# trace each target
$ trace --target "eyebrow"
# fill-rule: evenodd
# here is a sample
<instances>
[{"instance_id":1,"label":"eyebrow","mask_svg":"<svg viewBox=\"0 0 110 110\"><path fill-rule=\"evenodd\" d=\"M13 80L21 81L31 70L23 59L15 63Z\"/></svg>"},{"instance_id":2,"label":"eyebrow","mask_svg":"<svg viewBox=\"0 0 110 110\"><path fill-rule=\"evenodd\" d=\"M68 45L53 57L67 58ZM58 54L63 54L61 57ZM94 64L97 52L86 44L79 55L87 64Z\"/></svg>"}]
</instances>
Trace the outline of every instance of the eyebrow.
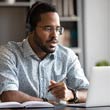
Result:
<instances>
[{"instance_id":1,"label":"eyebrow","mask_svg":"<svg viewBox=\"0 0 110 110\"><path fill-rule=\"evenodd\" d=\"M44 25L44 27L53 27L55 26L49 25ZM57 28L62 26L56 26Z\"/></svg>"},{"instance_id":2,"label":"eyebrow","mask_svg":"<svg viewBox=\"0 0 110 110\"><path fill-rule=\"evenodd\" d=\"M55 27L51 25L50 25L43 25L46 27ZM55 26L57 27L62 27L60 26Z\"/></svg>"}]
</instances>

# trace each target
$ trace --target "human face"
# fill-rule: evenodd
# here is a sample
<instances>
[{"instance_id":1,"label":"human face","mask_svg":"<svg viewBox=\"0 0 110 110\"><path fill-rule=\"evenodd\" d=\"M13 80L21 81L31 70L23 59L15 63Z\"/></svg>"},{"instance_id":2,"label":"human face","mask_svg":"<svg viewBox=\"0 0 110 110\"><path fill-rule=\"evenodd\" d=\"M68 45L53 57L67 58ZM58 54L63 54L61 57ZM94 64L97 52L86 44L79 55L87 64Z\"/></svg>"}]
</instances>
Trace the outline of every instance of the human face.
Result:
<instances>
[{"instance_id":1,"label":"human face","mask_svg":"<svg viewBox=\"0 0 110 110\"><path fill-rule=\"evenodd\" d=\"M49 13L41 14L41 18L40 22L38 22L35 30L34 31L33 42L35 46L34 47L39 50L46 53L50 53L54 52L58 42L58 32L56 32L57 28L59 28L60 24L60 22L58 14L55 12L47 12ZM46 29L43 27L50 27L54 29L50 30L50 28Z\"/></svg>"}]
</instances>

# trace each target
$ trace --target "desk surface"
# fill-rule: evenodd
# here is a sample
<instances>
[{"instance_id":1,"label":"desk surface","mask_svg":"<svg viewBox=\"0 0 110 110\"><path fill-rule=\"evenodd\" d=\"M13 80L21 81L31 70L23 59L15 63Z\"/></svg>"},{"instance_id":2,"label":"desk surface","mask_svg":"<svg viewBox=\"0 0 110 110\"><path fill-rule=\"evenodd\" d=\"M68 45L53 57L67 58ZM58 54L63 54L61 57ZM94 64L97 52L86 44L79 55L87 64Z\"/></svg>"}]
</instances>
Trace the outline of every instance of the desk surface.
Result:
<instances>
[{"instance_id":1,"label":"desk surface","mask_svg":"<svg viewBox=\"0 0 110 110\"><path fill-rule=\"evenodd\" d=\"M110 107L103 107L89 108L82 108L74 107L70 107L58 106L60 107L50 108L43 108L29 109L0 109L1 110L110 110Z\"/></svg>"}]
</instances>

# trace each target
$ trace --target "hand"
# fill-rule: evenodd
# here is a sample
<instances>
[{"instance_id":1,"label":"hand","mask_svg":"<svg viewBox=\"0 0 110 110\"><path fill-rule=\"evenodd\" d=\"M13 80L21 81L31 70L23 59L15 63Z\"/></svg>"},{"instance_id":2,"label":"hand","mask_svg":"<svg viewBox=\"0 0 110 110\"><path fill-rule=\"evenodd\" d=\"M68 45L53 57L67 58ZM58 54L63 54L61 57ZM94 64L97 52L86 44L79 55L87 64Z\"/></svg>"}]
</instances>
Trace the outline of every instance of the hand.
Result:
<instances>
[{"instance_id":1,"label":"hand","mask_svg":"<svg viewBox=\"0 0 110 110\"><path fill-rule=\"evenodd\" d=\"M65 83L64 82L60 82L58 83L52 80L50 82L51 84L48 88L49 92L50 90L51 92L56 98L67 101L72 98L74 98L72 91L68 89Z\"/></svg>"}]
</instances>

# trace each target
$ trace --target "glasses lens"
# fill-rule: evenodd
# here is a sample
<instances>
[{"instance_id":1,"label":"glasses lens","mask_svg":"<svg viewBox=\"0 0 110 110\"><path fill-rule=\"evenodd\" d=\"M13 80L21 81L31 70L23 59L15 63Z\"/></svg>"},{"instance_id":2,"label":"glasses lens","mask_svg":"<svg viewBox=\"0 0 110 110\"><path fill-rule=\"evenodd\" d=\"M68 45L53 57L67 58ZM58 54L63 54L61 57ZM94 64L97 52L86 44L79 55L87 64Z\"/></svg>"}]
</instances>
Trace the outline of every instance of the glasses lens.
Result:
<instances>
[{"instance_id":1,"label":"glasses lens","mask_svg":"<svg viewBox=\"0 0 110 110\"><path fill-rule=\"evenodd\" d=\"M60 27L60 35L62 35L64 31L64 28L62 27Z\"/></svg>"},{"instance_id":2,"label":"glasses lens","mask_svg":"<svg viewBox=\"0 0 110 110\"><path fill-rule=\"evenodd\" d=\"M57 33L58 31L59 35L62 35L64 31L64 28L62 27L58 27L56 30Z\"/></svg>"},{"instance_id":3,"label":"glasses lens","mask_svg":"<svg viewBox=\"0 0 110 110\"><path fill-rule=\"evenodd\" d=\"M39 27L46 31L46 32L50 32L49 33L53 31L54 29L52 26L37 26ZM64 28L59 26L57 27L55 28L57 29L55 29L57 33L59 34L57 35L62 35L64 31Z\"/></svg>"},{"instance_id":4,"label":"glasses lens","mask_svg":"<svg viewBox=\"0 0 110 110\"><path fill-rule=\"evenodd\" d=\"M44 26L43 29L48 32L51 32L52 31L52 27L48 26Z\"/></svg>"}]
</instances>

